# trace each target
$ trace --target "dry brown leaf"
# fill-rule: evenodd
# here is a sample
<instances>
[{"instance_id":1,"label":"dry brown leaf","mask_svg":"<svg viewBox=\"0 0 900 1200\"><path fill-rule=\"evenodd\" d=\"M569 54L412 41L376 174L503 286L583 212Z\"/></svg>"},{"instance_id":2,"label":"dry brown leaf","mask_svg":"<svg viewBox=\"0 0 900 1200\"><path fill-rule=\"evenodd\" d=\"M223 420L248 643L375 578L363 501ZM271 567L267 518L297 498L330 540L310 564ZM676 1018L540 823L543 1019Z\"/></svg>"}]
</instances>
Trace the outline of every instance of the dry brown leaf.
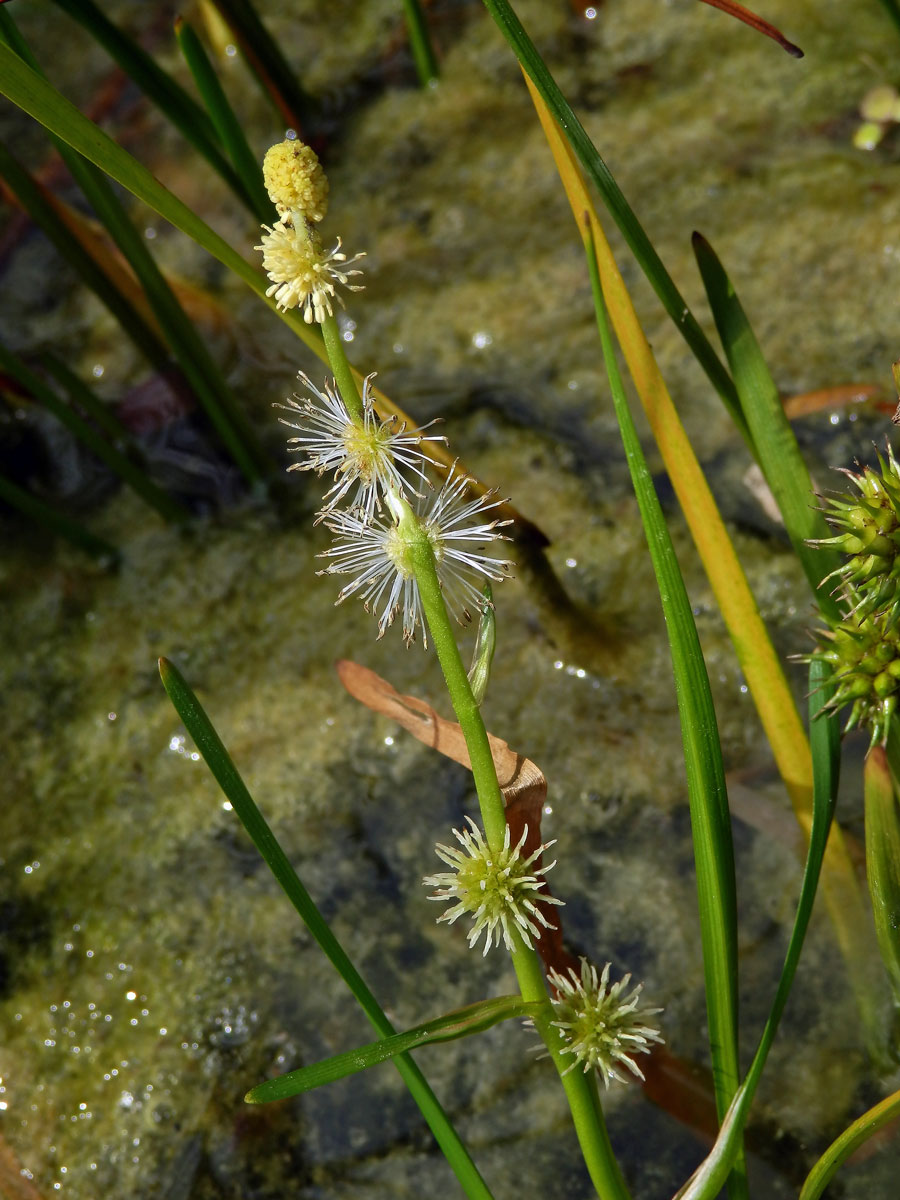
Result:
<instances>
[{"instance_id":1,"label":"dry brown leaf","mask_svg":"<svg viewBox=\"0 0 900 1200\"><path fill-rule=\"evenodd\" d=\"M370 709L394 720L420 741L470 770L471 764L463 733L459 725L442 718L430 704L416 697L399 693L390 683L368 668L348 660L339 660L336 667L341 682L350 695ZM499 784L506 804L505 812L512 844L516 845L527 825L527 834L523 852L527 857L541 845L541 819L547 792L547 781L540 769L530 759L512 750L505 741L487 733ZM577 970L579 962L563 948L559 909L552 905L542 905L543 912L554 928L544 930L535 945L546 967L562 972L571 967Z\"/></svg>"}]
</instances>

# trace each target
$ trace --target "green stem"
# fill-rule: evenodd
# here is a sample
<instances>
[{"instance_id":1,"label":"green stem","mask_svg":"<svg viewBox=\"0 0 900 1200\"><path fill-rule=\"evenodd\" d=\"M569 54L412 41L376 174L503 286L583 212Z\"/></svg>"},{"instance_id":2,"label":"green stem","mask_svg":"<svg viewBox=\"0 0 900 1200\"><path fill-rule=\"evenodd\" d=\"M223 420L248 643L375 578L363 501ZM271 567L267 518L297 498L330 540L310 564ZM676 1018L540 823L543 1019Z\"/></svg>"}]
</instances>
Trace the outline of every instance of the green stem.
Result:
<instances>
[{"instance_id":1,"label":"green stem","mask_svg":"<svg viewBox=\"0 0 900 1200\"><path fill-rule=\"evenodd\" d=\"M427 533L408 508L400 524L407 535L411 561L427 623L455 711L467 745L487 842L494 854L501 850L506 832L505 802L498 782L487 733L458 648L437 573L433 550ZM629 1200L629 1192L613 1153L607 1133L594 1077L577 1069L562 1075L571 1062L561 1053L558 1032L551 1024L552 1013L547 1007L545 1016L535 1018L535 1026L545 1043L562 1080L586 1165L600 1200ZM547 1004L547 992L538 953L516 935L516 946L511 955L523 1000Z\"/></svg>"},{"instance_id":2,"label":"green stem","mask_svg":"<svg viewBox=\"0 0 900 1200\"><path fill-rule=\"evenodd\" d=\"M330 365L339 391L349 414L356 422L363 422L363 406L353 373L345 352L342 337L335 317L331 315L326 317L321 323L322 333Z\"/></svg>"}]
</instances>

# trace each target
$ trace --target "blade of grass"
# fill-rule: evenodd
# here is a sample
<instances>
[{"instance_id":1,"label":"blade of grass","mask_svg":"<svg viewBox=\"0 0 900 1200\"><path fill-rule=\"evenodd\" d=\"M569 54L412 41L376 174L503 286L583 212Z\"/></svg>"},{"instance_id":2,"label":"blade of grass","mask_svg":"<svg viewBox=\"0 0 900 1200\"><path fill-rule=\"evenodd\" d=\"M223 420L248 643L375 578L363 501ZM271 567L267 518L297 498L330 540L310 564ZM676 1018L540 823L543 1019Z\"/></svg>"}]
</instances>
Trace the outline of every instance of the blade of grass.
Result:
<instances>
[{"instance_id":1,"label":"blade of grass","mask_svg":"<svg viewBox=\"0 0 900 1200\"><path fill-rule=\"evenodd\" d=\"M880 0L880 2L894 25L897 32L900 33L900 4L895 0Z\"/></svg>"},{"instance_id":2,"label":"blade of grass","mask_svg":"<svg viewBox=\"0 0 900 1200\"><path fill-rule=\"evenodd\" d=\"M814 492L807 468L760 348L731 282L709 243L696 232L691 240L714 318L737 388L742 410L754 444L757 458L784 520L786 529L824 616L831 621L841 620L840 609L832 594L818 587L822 580L841 564L840 556L831 549L807 545L809 539L828 538L830 532L822 514L813 504Z\"/></svg>"},{"instance_id":3,"label":"blade of grass","mask_svg":"<svg viewBox=\"0 0 900 1200\"><path fill-rule=\"evenodd\" d=\"M119 478L166 520L178 523L186 521L189 515L180 503L159 488L117 448L109 444L98 431L61 400L51 388L0 342L0 368L20 383L25 390L45 407Z\"/></svg>"},{"instance_id":4,"label":"blade of grass","mask_svg":"<svg viewBox=\"0 0 900 1200\"><path fill-rule=\"evenodd\" d=\"M582 237L587 246L587 233L582 220L587 212L610 313L645 412L717 600L798 821L808 838L810 829L813 782L810 749L793 696L707 482L671 400L591 202L573 154L533 84L529 88ZM854 870L839 826L833 825L823 872L823 892L873 1048L877 1045L878 1015L868 982L874 949L870 926Z\"/></svg>"},{"instance_id":5,"label":"blade of grass","mask_svg":"<svg viewBox=\"0 0 900 1200\"><path fill-rule=\"evenodd\" d=\"M532 1017L548 1006L536 1003L527 1003L518 995L509 995L478 1002L419 1025L411 1029L268 1080L250 1090L244 1098L249 1103L263 1103L281 1099L311 1090L386 1061L398 1055L425 1045L449 1041L481 1032L504 1020L519 1017Z\"/></svg>"},{"instance_id":6,"label":"blade of grass","mask_svg":"<svg viewBox=\"0 0 900 1200\"><path fill-rule=\"evenodd\" d=\"M715 388L743 436L748 436L733 382L669 274L611 173L558 86L518 19L508 0L484 0L485 5L525 71L556 120L588 176L597 187L605 205L661 302Z\"/></svg>"},{"instance_id":7,"label":"blade of grass","mask_svg":"<svg viewBox=\"0 0 900 1200\"><path fill-rule=\"evenodd\" d=\"M298 310L279 310L274 299L266 295L268 281L258 268L248 262L192 210L163 186L147 169L81 113L67 100L4 45L0 38L0 92L129 191L175 227L191 238L245 283L306 345L327 366L328 360L321 334L306 324ZM383 417L394 417L410 426L417 424L400 407L377 388L371 388L378 413ZM510 504L506 503L496 511L514 519L536 545L546 544L546 538ZM441 443L429 443L428 455L440 468L449 470L455 460ZM476 491L485 492L488 487L472 477ZM361 383L363 375L354 368L355 378Z\"/></svg>"},{"instance_id":8,"label":"blade of grass","mask_svg":"<svg viewBox=\"0 0 900 1200\"><path fill-rule=\"evenodd\" d=\"M829 695L828 669L822 662L810 664L810 721L814 784L812 827L806 862L792 932L772 1006L751 1066L735 1097L712 1150L691 1178L676 1194L673 1200L716 1200L740 1148L740 1140L756 1090L790 993L813 908L836 802L840 764L840 731L836 715L823 711Z\"/></svg>"},{"instance_id":9,"label":"blade of grass","mask_svg":"<svg viewBox=\"0 0 900 1200\"><path fill-rule=\"evenodd\" d=\"M210 770L260 854L303 921L346 984L380 1037L390 1037L396 1032L311 898L246 787L203 707L178 670L168 659L161 658L158 663L163 684L172 703ZM491 1200L491 1195L454 1128L418 1067L408 1054L402 1054L393 1060L466 1194L474 1200Z\"/></svg>"},{"instance_id":10,"label":"blade of grass","mask_svg":"<svg viewBox=\"0 0 900 1200\"><path fill-rule=\"evenodd\" d=\"M252 3L247 0L212 0L232 32L244 57L265 93L277 108L288 126L299 132L303 130L315 108L315 102L301 87L293 71L276 43L260 19Z\"/></svg>"},{"instance_id":11,"label":"blade of grass","mask_svg":"<svg viewBox=\"0 0 900 1200\"><path fill-rule=\"evenodd\" d=\"M803 1185L799 1200L817 1200L842 1164L877 1131L900 1116L900 1091L896 1091L871 1108L846 1129L832 1144L815 1165Z\"/></svg>"},{"instance_id":12,"label":"blade of grass","mask_svg":"<svg viewBox=\"0 0 900 1200\"><path fill-rule=\"evenodd\" d=\"M582 218L589 214L590 231L612 322L649 424L734 645L737 657L771 746L775 760L798 814L804 814L808 825L812 791L812 774L808 743L793 696L704 473L690 443L641 326L571 150L533 84L527 83L585 247L589 239Z\"/></svg>"},{"instance_id":13,"label":"blade of grass","mask_svg":"<svg viewBox=\"0 0 900 1200\"><path fill-rule=\"evenodd\" d=\"M121 553L116 547L95 535L70 517L29 493L0 473L0 498L23 514L74 544L93 557L114 566L121 560Z\"/></svg>"},{"instance_id":14,"label":"blade of grass","mask_svg":"<svg viewBox=\"0 0 900 1200\"><path fill-rule=\"evenodd\" d=\"M900 1003L900 808L887 754L881 746L874 746L867 756L864 774L866 863L875 927L882 959L892 986L895 1004Z\"/></svg>"},{"instance_id":15,"label":"blade of grass","mask_svg":"<svg viewBox=\"0 0 900 1200\"><path fill-rule=\"evenodd\" d=\"M258 157L251 151L242 127L235 114L202 44L192 26L184 18L178 17L175 23L176 39L219 138L251 198L252 210L260 224L272 224L278 217L264 186Z\"/></svg>"},{"instance_id":16,"label":"blade of grass","mask_svg":"<svg viewBox=\"0 0 900 1200\"><path fill-rule=\"evenodd\" d=\"M51 137L68 168L99 218L135 272L182 371L226 448L251 485L261 484L266 470L266 462L254 430L232 395L221 373L168 284L102 171L51 131ZM6 39L9 48L37 75L42 75L34 59L8 14L0 8L0 38Z\"/></svg>"},{"instance_id":17,"label":"blade of grass","mask_svg":"<svg viewBox=\"0 0 900 1200\"><path fill-rule=\"evenodd\" d=\"M598 326L615 409L659 591L669 640L684 750L694 848L709 1031L717 1109L721 1121L727 1111L739 1082L737 994L737 906L731 826L719 736L706 669L689 600L670 537L632 419L617 366L606 310L597 260L589 242L588 262ZM731 1177L731 1196L748 1196L744 1167L739 1165Z\"/></svg>"},{"instance_id":18,"label":"blade of grass","mask_svg":"<svg viewBox=\"0 0 900 1200\"><path fill-rule=\"evenodd\" d=\"M411 48L420 84L424 88L434 85L438 81L439 70L431 39L426 17L418 0L403 0L403 4Z\"/></svg>"},{"instance_id":19,"label":"blade of grass","mask_svg":"<svg viewBox=\"0 0 900 1200\"><path fill-rule=\"evenodd\" d=\"M225 157L218 143L216 130L211 119L184 89L136 42L120 31L106 16L93 0L53 0L56 5L84 27L104 48L130 79L160 110L207 161L227 184L244 205L254 212L252 200L242 179Z\"/></svg>"},{"instance_id":20,"label":"blade of grass","mask_svg":"<svg viewBox=\"0 0 900 1200\"><path fill-rule=\"evenodd\" d=\"M58 251L119 322L125 332L141 352L156 369L161 370L171 361L168 350L144 317L102 266L61 215L58 202L42 188L0 142L0 174L25 211L42 230Z\"/></svg>"},{"instance_id":21,"label":"blade of grass","mask_svg":"<svg viewBox=\"0 0 900 1200\"><path fill-rule=\"evenodd\" d=\"M143 465L143 454L131 434L119 420L108 404L104 403L91 388L54 354L46 352L41 359L41 364L44 368L64 390L71 404L79 406L117 448L121 449L137 465Z\"/></svg>"}]
</instances>

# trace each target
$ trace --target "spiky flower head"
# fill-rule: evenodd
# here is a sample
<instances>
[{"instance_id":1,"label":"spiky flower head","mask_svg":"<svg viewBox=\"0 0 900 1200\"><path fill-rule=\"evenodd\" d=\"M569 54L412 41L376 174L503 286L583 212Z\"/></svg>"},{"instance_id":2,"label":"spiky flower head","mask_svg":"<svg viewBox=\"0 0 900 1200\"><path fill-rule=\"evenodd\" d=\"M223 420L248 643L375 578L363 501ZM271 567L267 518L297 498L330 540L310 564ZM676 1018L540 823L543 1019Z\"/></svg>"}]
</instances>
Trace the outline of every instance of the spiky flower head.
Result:
<instances>
[{"instance_id":1,"label":"spiky flower head","mask_svg":"<svg viewBox=\"0 0 900 1200\"><path fill-rule=\"evenodd\" d=\"M624 996L631 978L629 973L613 985L609 985L610 963L605 965L599 978L595 967L581 957L580 977L571 967L565 975L551 968L547 976L557 994L551 1000L555 1018L551 1023L558 1028L564 1044L560 1052L575 1056L566 1073L581 1063L585 1072L596 1067L608 1088L611 1079L627 1082L619 1067L624 1067L640 1079L645 1078L632 1056L649 1052L652 1044L664 1041L658 1029L647 1021L662 1010L658 1008L641 1007L639 1003L643 984L639 984Z\"/></svg>"},{"instance_id":2,"label":"spiky flower head","mask_svg":"<svg viewBox=\"0 0 900 1200\"><path fill-rule=\"evenodd\" d=\"M321 520L348 495L356 483L357 489L351 504L366 523L372 522L376 509L381 512L383 495L391 489L401 494L420 495L402 472L407 471L427 483L424 467L427 461L426 443L447 440L427 433L423 427L410 430L394 416L381 421L375 413L370 376L364 380L361 399L363 412L361 421L351 417L334 381L325 383L321 392L302 371L297 377L313 395L295 396L282 405L296 420L280 418L282 424L299 431L299 436L287 439L292 451L302 454L305 460L291 465L288 470L313 470L318 474L334 472L335 482L325 496L325 504L317 520Z\"/></svg>"},{"instance_id":3,"label":"spiky flower head","mask_svg":"<svg viewBox=\"0 0 900 1200\"><path fill-rule=\"evenodd\" d=\"M408 646L414 638L418 625L423 627L423 646L427 646L419 590L414 571L414 539L423 531L433 552L438 577L450 610L460 622L471 620L470 605L478 612L483 601L479 586L484 579L499 581L508 576L512 563L480 553L480 546L494 539L508 540L499 530L512 522L507 519L479 520L502 502L492 492L468 500L467 493L472 481L454 467L432 499L417 501L418 514L414 514L396 492L388 489L385 496L390 515L367 520L359 511L330 510L323 520L338 535L335 544L320 556L332 560L321 573L349 573L355 577L341 590L336 603L358 593L367 609L379 610L378 635L379 639L402 610L403 636Z\"/></svg>"},{"instance_id":4,"label":"spiky flower head","mask_svg":"<svg viewBox=\"0 0 900 1200\"><path fill-rule=\"evenodd\" d=\"M506 826L502 851L494 855L474 820L467 816L469 829L452 831L463 850L441 844L436 845L436 854L452 870L427 876L422 882L439 889L427 898L440 901L455 900L455 904L436 920L453 924L461 915L470 914L474 921L467 938L472 948L485 933L484 955L502 940L510 952L516 948L516 934L530 948L532 937L541 938L541 928L554 928L537 903L560 905L561 901L549 895L544 888L543 876L556 864L536 867L536 859L555 842L543 844L527 857L521 856L529 832L526 825L516 846L511 848L510 827Z\"/></svg>"},{"instance_id":5,"label":"spiky flower head","mask_svg":"<svg viewBox=\"0 0 900 1200\"><path fill-rule=\"evenodd\" d=\"M826 579L836 578L847 602L851 591L854 612L861 617L886 612L892 625L900 613L900 468L889 445L887 461L877 452L880 471L867 466L860 472L842 470L860 494L840 494L824 497L823 511L829 524L839 532L833 537L812 542L815 546L832 547L848 556L846 562Z\"/></svg>"},{"instance_id":6,"label":"spiky flower head","mask_svg":"<svg viewBox=\"0 0 900 1200\"><path fill-rule=\"evenodd\" d=\"M277 307L285 310L299 306L307 323L320 322L333 315L332 298L340 301L335 285L339 284L351 291L362 290L362 285L350 284L350 277L362 274L358 269L350 269L350 265L365 255L358 254L349 259L341 250L341 241L338 237L334 247L326 252L315 229L298 212L289 213L271 227L264 225L265 233L260 244L254 248L263 252L263 266L272 283L265 295L275 297Z\"/></svg>"},{"instance_id":7,"label":"spiky flower head","mask_svg":"<svg viewBox=\"0 0 900 1200\"><path fill-rule=\"evenodd\" d=\"M329 184L315 152L296 138L289 138L272 146L266 153L263 164L264 185L280 217L292 211L298 211L310 222L319 223L327 214Z\"/></svg>"},{"instance_id":8,"label":"spiky flower head","mask_svg":"<svg viewBox=\"0 0 900 1200\"><path fill-rule=\"evenodd\" d=\"M832 667L834 692L823 710L836 713L848 705L852 706L844 732L858 726L871 731L871 745L885 742L891 717L897 709L900 698L900 626L892 623L888 614L861 616L855 611L843 621L821 633L821 642L811 654L799 657L801 661L824 661Z\"/></svg>"}]
</instances>

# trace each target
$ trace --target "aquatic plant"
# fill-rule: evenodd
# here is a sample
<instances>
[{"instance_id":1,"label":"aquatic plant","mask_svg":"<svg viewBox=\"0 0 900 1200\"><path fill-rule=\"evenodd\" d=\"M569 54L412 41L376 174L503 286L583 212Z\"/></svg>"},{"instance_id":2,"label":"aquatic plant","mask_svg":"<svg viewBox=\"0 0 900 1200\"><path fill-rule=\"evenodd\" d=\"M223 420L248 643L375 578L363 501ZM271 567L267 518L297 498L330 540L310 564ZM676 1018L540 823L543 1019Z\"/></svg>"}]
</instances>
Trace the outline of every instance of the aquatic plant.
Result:
<instances>
[{"instance_id":1,"label":"aquatic plant","mask_svg":"<svg viewBox=\"0 0 900 1200\"><path fill-rule=\"evenodd\" d=\"M741 1144L753 1097L790 991L819 880L870 1043L883 1043L876 1007L864 984L867 919L838 829L829 838L838 773L837 713L850 703L850 722L871 727L873 748L866 764L868 871L881 953L895 987L900 971L891 917L900 894L895 779L900 758L896 708L896 465L891 448L879 467L851 477L858 494L811 507L812 484L772 379L729 276L708 242L696 235L693 247L725 355L721 361L507 0L485 0L525 70L586 250L602 352L667 625L679 709L693 835L715 1106L720 1127L712 1151L677 1195L712 1199L724 1185L735 1200L750 1194ZM467 1195L489 1198L488 1186L408 1051L421 1046L477 1034L503 1020L527 1017L541 1036L567 1096L587 1171L599 1195L622 1200L630 1194L606 1130L598 1086L644 1077L635 1055L652 1054L663 1038L629 973L610 984L612 966L572 960L563 942L562 901L548 893L540 822L543 779L532 763L527 786L501 769L515 753L486 730L479 708L489 684L496 621L486 583L508 577L513 563L487 552L488 543L518 534L508 503L459 466L439 438L405 417L350 365L336 317L342 294L359 290L359 259L319 234L327 210L328 184L315 153L292 136L271 148L263 172L248 167L246 151L188 27L180 25L179 40L205 105L192 133L261 225L262 274L4 47L0 47L0 86L74 148L195 239L245 282L330 368L323 381L301 374L302 394L283 402L293 469L330 477L316 520L334 535L321 574L349 575L337 601L356 594L377 616L377 634L433 644L459 724L424 717L414 698L392 694L395 709L422 719L435 746L472 769L482 819L453 832L461 850L439 843L436 854L449 869L425 877L435 900L450 902L439 923L470 917L469 946L509 951L521 994L483 1000L397 1034L312 900L251 797L199 702L175 666L162 660L163 681L188 730L273 873L371 1021L378 1041L267 1081L247 1093L252 1104L283 1098L393 1058ZM613 328L725 621L779 770L809 844L793 932L753 1064L744 1074L738 1052L738 931L735 866L723 755L694 613L618 373ZM577 167L576 155L594 180L635 255L735 422L771 491L830 632L809 662L811 724L809 738L731 541L637 320ZM252 37L272 93L305 104L301 89L278 84L284 66L253 24L252 7L230 0L222 10L243 12L242 37ZM178 312L143 259L144 287L158 299L160 320L185 356L192 344L172 329ZM463 666L455 623L480 615L483 634L471 672ZM803 1197L817 1196L838 1161L862 1136L853 1126L823 1168L810 1174ZM212 408L240 456L241 427L223 394ZM436 78L424 47L421 13L410 4L422 82ZM258 484L266 471L251 448L242 460L248 480ZM147 85L172 101L165 79L149 72ZM871 1124L900 1107L894 1096ZM259 196L261 179L278 219ZM840 532L828 538L826 517Z\"/></svg>"}]
</instances>

